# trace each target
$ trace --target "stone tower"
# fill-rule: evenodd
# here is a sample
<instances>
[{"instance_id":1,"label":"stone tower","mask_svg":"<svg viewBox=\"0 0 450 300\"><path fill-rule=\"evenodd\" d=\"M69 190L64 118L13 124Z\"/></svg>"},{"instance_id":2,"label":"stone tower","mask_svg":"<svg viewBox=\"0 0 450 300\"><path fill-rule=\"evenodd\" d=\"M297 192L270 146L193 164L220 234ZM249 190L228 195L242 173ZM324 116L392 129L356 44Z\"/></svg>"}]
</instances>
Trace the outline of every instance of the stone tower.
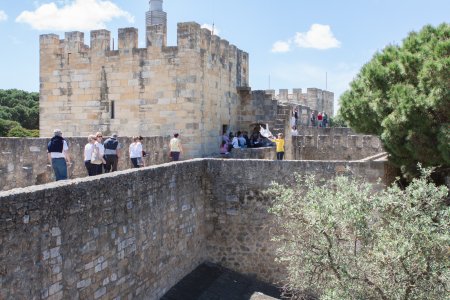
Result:
<instances>
[{"instance_id":1,"label":"stone tower","mask_svg":"<svg viewBox=\"0 0 450 300\"><path fill-rule=\"evenodd\" d=\"M146 14L146 43L147 47L152 46L161 47L166 46L167 42L167 14L163 10L163 0L149 0L150 10Z\"/></svg>"}]
</instances>

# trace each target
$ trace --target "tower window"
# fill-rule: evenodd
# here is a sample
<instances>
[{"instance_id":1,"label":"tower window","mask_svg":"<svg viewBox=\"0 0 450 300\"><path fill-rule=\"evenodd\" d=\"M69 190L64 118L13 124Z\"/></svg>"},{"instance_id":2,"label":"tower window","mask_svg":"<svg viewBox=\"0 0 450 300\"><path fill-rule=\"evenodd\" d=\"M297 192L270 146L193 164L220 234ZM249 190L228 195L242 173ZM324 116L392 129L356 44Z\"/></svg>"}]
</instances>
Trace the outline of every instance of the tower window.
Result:
<instances>
[{"instance_id":1,"label":"tower window","mask_svg":"<svg viewBox=\"0 0 450 300\"><path fill-rule=\"evenodd\" d=\"M111 101L111 110L110 108L111 115L111 119L114 119L115 117L115 101Z\"/></svg>"}]
</instances>

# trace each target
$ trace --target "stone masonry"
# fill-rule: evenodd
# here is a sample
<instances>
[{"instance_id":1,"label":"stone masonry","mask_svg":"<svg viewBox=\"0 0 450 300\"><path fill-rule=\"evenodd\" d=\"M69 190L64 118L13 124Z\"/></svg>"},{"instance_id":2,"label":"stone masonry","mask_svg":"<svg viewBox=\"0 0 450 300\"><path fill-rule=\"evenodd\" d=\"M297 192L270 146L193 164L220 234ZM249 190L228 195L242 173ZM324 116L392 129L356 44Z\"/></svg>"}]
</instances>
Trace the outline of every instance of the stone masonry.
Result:
<instances>
[{"instance_id":1,"label":"stone masonry","mask_svg":"<svg viewBox=\"0 0 450 300\"><path fill-rule=\"evenodd\" d=\"M92 31L90 47L84 44L84 34L80 32L67 32L63 41L55 34L40 35L40 134L48 137L54 128L60 128L68 136L83 136L96 131L102 131L108 134L116 131L122 136L145 135L169 135L175 132L180 132L185 141L186 152L189 157L198 157L216 150L218 137L224 124L233 127L238 125L239 100L237 87L248 86L248 54L216 36L196 23L178 23L177 47L167 47L158 43L143 49L138 48L138 30L134 28L119 29L118 50L110 49L111 35L107 30Z\"/></svg>"},{"instance_id":2,"label":"stone masonry","mask_svg":"<svg viewBox=\"0 0 450 300\"><path fill-rule=\"evenodd\" d=\"M254 274L265 282L277 282L283 278L284 270L274 262L276 244L271 242L272 218L267 211L271 201L261 192L273 181L283 183L291 181L294 171L303 174L314 174L324 179L340 174L364 177L368 182L375 183L380 176L387 183L385 161L356 162L336 161L323 162L311 161L288 161L196 159L188 161L152 166L137 170L130 170L13 190L0 193L0 275L0 299L158 299L182 278L204 261L210 261L244 274ZM383 184L373 184L375 189L383 188Z\"/></svg>"}]
</instances>

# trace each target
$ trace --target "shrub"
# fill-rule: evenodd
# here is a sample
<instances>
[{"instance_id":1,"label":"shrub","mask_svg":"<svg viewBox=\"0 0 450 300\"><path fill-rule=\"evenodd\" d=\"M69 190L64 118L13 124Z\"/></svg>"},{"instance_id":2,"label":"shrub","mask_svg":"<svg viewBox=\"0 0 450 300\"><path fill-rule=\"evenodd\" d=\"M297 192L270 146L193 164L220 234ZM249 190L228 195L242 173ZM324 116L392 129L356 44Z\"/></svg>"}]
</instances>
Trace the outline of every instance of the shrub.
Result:
<instances>
[{"instance_id":1,"label":"shrub","mask_svg":"<svg viewBox=\"0 0 450 300\"><path fill-rule=\"evenodd\" d=\"M278 261L287 267L287 275L286 289L298 295L304 290L310 290L325 299L432 299L439 300L448 299L450 273L448 268L450 264L450 210L445 201L449 190L444 186L437 186L428 181L430 171L423 171L423 175L415 180L403 191L396 184L381 192L374 192L373 186L362 181L344 177L338 177L321 185L312 177L302 178L298 177L294 186L272 185L268 192L276 200L270 211L278 217L279 231L274 239L278 245Z\"/></svg>"}]
</instances>

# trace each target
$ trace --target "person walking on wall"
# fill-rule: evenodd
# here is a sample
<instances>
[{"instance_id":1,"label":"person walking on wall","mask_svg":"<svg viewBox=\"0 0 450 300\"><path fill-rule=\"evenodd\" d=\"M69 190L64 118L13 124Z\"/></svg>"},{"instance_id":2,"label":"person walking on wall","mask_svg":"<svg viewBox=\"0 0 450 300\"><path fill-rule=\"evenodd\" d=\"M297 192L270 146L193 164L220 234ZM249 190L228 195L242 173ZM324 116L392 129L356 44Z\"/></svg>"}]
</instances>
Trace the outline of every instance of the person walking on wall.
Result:
<instances>
[{"instance_id":1,"label":"person walking on wall","mask_svg":"<svg viewBox=\"0 0 450 300\"><path fill-rule=\"evenodd\" d=\"M145 167L145 158L147 155L146 151L144 149L142 145L142 152L141 159L142 160L138 161L138 162L140 166L141 167ZM141 144L141 146L143 142L144 138L141 136L138 137Z\"/></svg>"},{"instance_id":2,"label":"person walking on wall","mask_svg":"<svg viewBox=\"0 0 450 300\"><path fill-rule=\"evenodd\" d=\"M316 125L316 116L314 112L315 111L311 112L310 120L311 126L311 127L315 127Z\"/></svg>"},{"instance_id":3,"label":"person walking on wall","mask_svg":"<svg viewBox=\"0 0 450 300\"><path fill-rule=\"evenodd\" d=\"M177 133L175 133L173 138L170 140L169 145L170 152L170 156L172 159L172 161L178 161L181 153L183 152L183 150L181 142L179 138L179 134Z\"/></svg>"},{"instance_id":4,"label":"person walking on wall","mask_svg":"<svg viewBox=\"0 0 450 300\"><path fill-rule=\"evenodd\" d=\"M323 113L323 127L326 128L328 127L328 115L325 113Z\"/></svg>"},{"instance_id":5,"label":"person walking on wall","mask_svg":"<svg viewBox=\"0 0 450 300\"><path fill-rule=\"evenodd\" d=\"M103 165L105 164L104 155L105 148L102 142L103 136L101 132L97 132L96 135L96 139L94 143L94 148L93 152L95 157L95 159L90 161L92 162L90 163L94 164L95 171L94 175L98 175L103 173Z\"/></svg>"},{"instance_id":6,"label":"person walking on wall","mask_svg":"<svg viewBox=\"0 0 450 300\"><path fill-rule=\"evenodd\" d=\"M270 138L269 139L276 144L276 148L277 160L283 160L284 154L284 146L285 142L282 133L279 133L277 138L275 140L273 136Z\"/></svg>"},{"instance_id":7,"label":"person walking on wall","mask_svg":"<svg viewBox=\"0 0 450 300\"><path fill-rule=\"evenodd\" d=\"M96 139L95 135L89 135L88 138L88 142L85 146L84 151L84 163L88 173L88 176L92 176L95 175L96 170L96 166L91 163L92 156L94 149L94 144L96 140Z\"/></svg>"},{"instance_id":8,"label":"person walking on wall","mask_svg":"<svg viewBox=\"0 0 450 300\"><path fill-rule=\"evenodd\" d=\"M118 165L118 161L120 157L120 152L121 146L117 139L118 135L115 133L113 133L110 138L106 139L103 145L105 149L105 163L104 168L106 173L117 171Z\"/></svg>"},{"instance_id":9,"label":"person walking on wall","mask_svg":"<svg viewBox=\"0 0 450 300\"><path fill-rule=\"evenodd\" d=\"M141 166L142 154L142 145L140 141L139 136L133 136L133 143L130 144L129 149L129 154L133 167L134 168L138 168Z\"/></svg>"},{"instance_id":10,"label":"person walking on wall","mask_svg":"<svg viewBox=\"0 0 450 300\"><path fill-rule=\"evenodd\" d=\"M297 128L298 124L298 119L299 115L298 112L298 108L296 107L293 112L294 122L294 126L296 126Z\"/></svg>"},{"instance_id":11,"label":"person walking on wall","mask_svg":"<svg viewBox=\"0 0 450 300\"><path fill-rule=\"evenodd\" d=\"M319 112L317 116L318 126L318 127L322 128L323 126L323 117L322 112Z\"/></svg>"},{"instance_id":12,"label":"person walking on wall","mask_svg":"<svg viewBox=\"0 0 450 300\"><path fill-rule=\"evenodd\" d=\"M67 170L67 165L71 166L68 144L64 138L62 137L62 133L60 129L54 129L54 135L49 143L47 148L48 152L48 159L54 171L56 181L68 179Z\"/></svg>"}]
</instances>

